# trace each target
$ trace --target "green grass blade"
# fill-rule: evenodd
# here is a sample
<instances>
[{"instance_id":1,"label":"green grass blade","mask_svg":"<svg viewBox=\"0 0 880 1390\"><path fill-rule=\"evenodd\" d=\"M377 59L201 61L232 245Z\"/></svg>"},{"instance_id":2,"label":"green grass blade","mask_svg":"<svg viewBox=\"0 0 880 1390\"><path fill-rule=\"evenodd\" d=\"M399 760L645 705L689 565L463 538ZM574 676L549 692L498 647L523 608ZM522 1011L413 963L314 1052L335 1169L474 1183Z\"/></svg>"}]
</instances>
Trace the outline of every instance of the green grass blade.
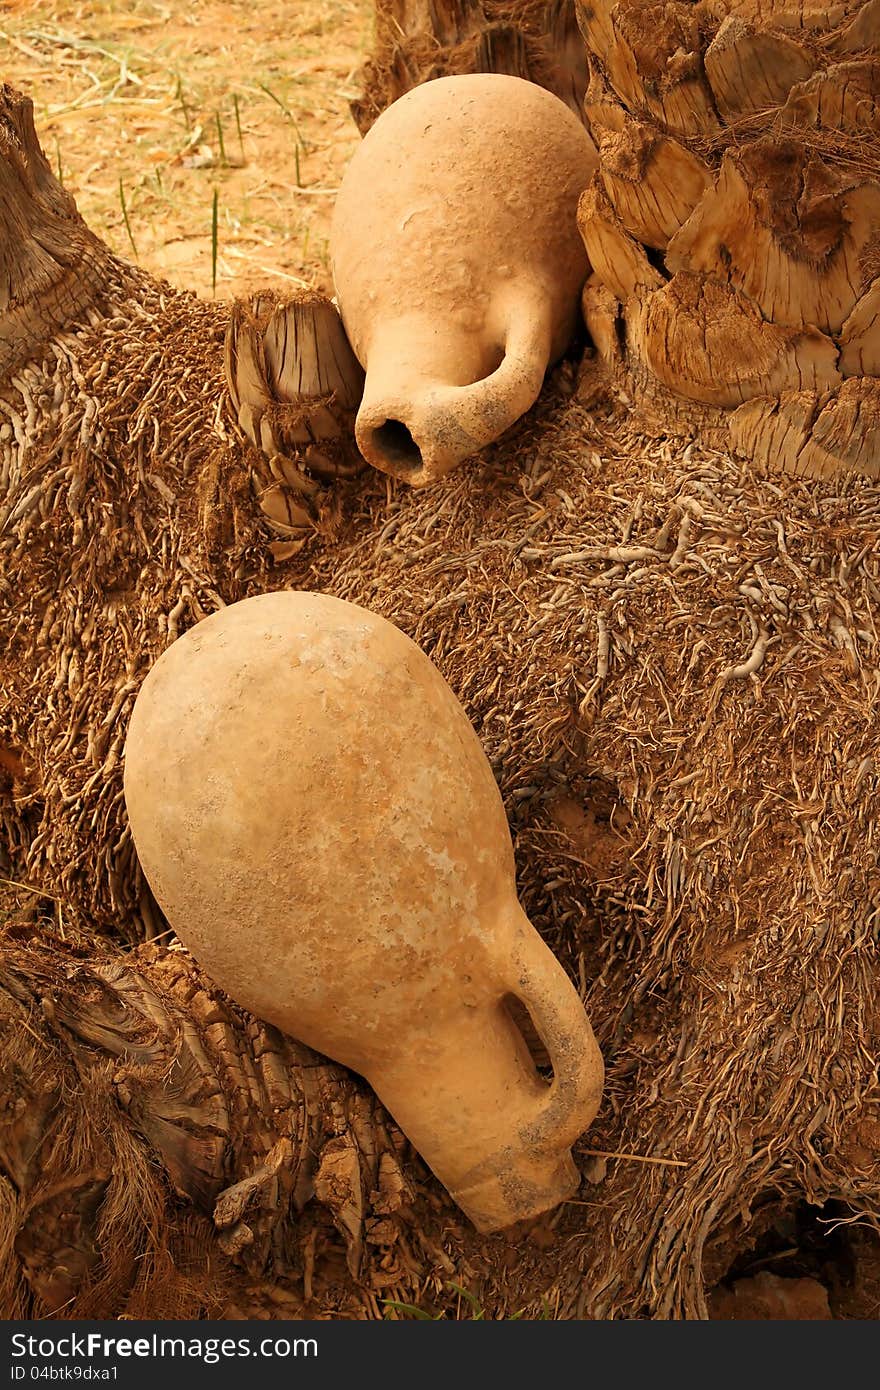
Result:
<instances>
[{"instance_id":1,"label":"green grass blade","mask_svg":"<svg viewBox=\"0 0 880 1390\"><path fill-rule=\"evenodd\" d=\"M304 146L304 142L297 122L293 114L285 102L263 82L257 81L256 85L268 95L272 101L276 103L291 123L297 136L298 141Z\"/></svg>"},{"instance_id":2,"label":"green grass blade","mask_svg":"<svg viewBox=\"0 0 880 1390\"><path fill-rule=\"evenodd\" d=\"M447 1287L454 1291L458 1296L466 1301L471 1307L473 1311L473 1320L484 1320L485 1316L484 1312L479 1301L472 1293L456 1283L452 1281L447 1281Z\"/></svg>"},{"instance_id":3,"label":"green grass blade","mask_svg":"<svg viewBox=\"0 0 880 1390\"><path fill-rule=\"evenodd\" d=\"M178 74L175 96L181 107L184 117L186 127L188 131L191 130L192 126L189 109L186 102L183 91L182 80Z\"/></svg>"},{"instance_id":4,"label":"green grass blade","mask_svg":"<svg viewBox=\"0 0 880 1390\"><path fill-rule=\"evenodd\" d=\"M215 112L215 116L217 129L219 149L221 158L222 165L225 167L228 163L226 153L221 118L219 112Z\"/></svg>"},{"instance_id":5,"label":"green grass blade","mask_svg":"<svg viewBox=\"0 0 880 1390\"><path fill-rule=\"evenodd\" d=\"M237 93L233 93L233 100L236 124L238 138L242 163L244 164L245 160L243 138L240 114L239 101Z\"/></svg>"},{"instance_id":6,"label":"green grass blade","mask_svg":"<svg viewBox=\"0 0 880 1390\"><path fill-rule=\"evenodd\" d=\"M386 1299L382 1301L385 1308L404 1313L415 1320L442 1320L444 1314L433 1315L415 1305L394 1300Z\"/></svg>"},{"instance_id":7,"label":"green grass blade","mask_svg":"<svg viewBox=\"0 0 880 1390\"><path fill-rule=\"evenodd\" d=\"M134 238L128 214L125 197L122 178L120 176L119 181L119 193L122 212L125 226L135 259L139 259L137 247Z\"/></svg>"}]
</instances>

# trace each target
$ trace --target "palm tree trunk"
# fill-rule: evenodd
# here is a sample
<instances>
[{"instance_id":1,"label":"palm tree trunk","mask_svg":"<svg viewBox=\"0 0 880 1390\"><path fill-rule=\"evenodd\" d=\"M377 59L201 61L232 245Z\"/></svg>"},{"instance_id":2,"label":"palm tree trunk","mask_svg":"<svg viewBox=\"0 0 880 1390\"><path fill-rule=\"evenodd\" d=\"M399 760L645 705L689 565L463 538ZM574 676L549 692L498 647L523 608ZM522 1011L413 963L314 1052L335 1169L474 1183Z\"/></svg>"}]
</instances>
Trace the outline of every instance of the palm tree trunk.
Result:
<instances>
[{"instance_id":1,"label":"palm tree trunk","mask_svg":"<svg viewBox=\"0 0 880 1390\"><path fill-rule=\"evenodd\" d=\"M650 10L641 0L577 0L578 19L589 52L591 75L584 112L600 153L600 168L580 207L580 227L595 271L584 294L585 318L598 348L629 395L667 427L707 428L757 462L782 471L821 476L848 470L880 477L880 286L876 231L880 210L880 164L875 145L880 126L880 11L858 0L839 8L738 3L711 8L673 2Z\"/></svg>"},{"instance_id":2,"label":"palm tree trunk","mask_svg":"<svg viewBox=\"0 0 880 1390\"><path fill-rule=\"evenodd\" d=\"M687 90L701 111L701 69L683 61L649 82L637 119L664 137L641 152L664 167L667 195L646 203L623 155L588 196L610 230L609 252L589 292L608 312L589 321L641 412L635 419L613 396L577 390L568 366L518 438L438 491L396 493L382 478L346 476L345 421L357 388L316 365L308 402L283 398L286 345L305 341L301 308L256 302L244 313L178 293L106 255L106 273L0 382L0 832L9 873L59 898L65 935L40 936L23 966L21 937L5 942L14 1071L0 1097L24 1135L4 1161L5 1309L160 1310L162 1249L193 1279L186 1309L221 1306L203 1282L250 1261L297 1274L306 1297L338 1203L336 1166L360 1169L368 1279L413 1289L427 1262L469 1288L482 1275L494 1309L511 1311L555 1286L563 1316L703 1316L707 1286L803 1201L875 1217L880 1199L880 1149L871 1105L876 1081L877 734L876 489L771 480L703 447L645 443L643 420L652 400L669 430L712 414L724 435L765 397L734 406L695 400L661 382L660 313L677 295L686 343L689 273L707 304L734 302L758 332L742 339L736 369L744 380L757 363L818 362L842 330L768 321L752 296L705 271L669 272L664 257L701 189L721 187L722 158L704 138L667 129ZM260 1065L268 1032L217 997L180 953L159 949L163 924L140 876L124 818L120 761L129 712L145 670L180 632L224 603L286 584L334 593L383 612L429 650L481 733L514 827L523 904L580 986L608 1064L607 1103L585 1144L602 1150L581 1196L509 1278L503 1247L468 1236L434 1184L421 1193L415 1239L442 1232L426 1262L392 1228L406 1211L406 1186L391 1172L392 1197L382 1196L382 1155L397 1147L378 1111L358 1129L363 1093L329 1067L316 1120L328 1183L297 1213L302 1094L309 1069L295 1045L271 1041L283 1062L282 1123L240 1097L271 1094ZM781 392L776 425L817 438L814 387ZM202 1091L174 1090L172 1038L200 1040ZM609 130L634 118L612 87L594 97ZM847 395L872 379L851 375L837 391L838 436L846 435ZM725 380L691 352L685 383ZM147 1235L119 1192L144 1190ZM763 323L779 333L776 355L754 347ZM333 320L319 310L313 340L334 342ZM218 1008L222 1048L199 1008ZM749 186L741 159L722 187ZM866 341L872 312L865 295L857 319ZM126 1272L130 1248L142 1255L133 1283ZM718 310L713 354L729 320ZM102 1097L96 1122L82 1096Z\"/></svg>"},{"instance_id":3,"label":"palm tree trunk","mask_svg":"<svg viewBox=\"0 0 880 1390\"><path fill-rule=\"evenodd\" d=\"M79 319L106 289L106 277L113 274L113 259L102 242L84 225L71 198L52 173L37 140L31 102L5 84L0 84L0 380L29 360L56 331Z\"/></svg>"},{"instance_id":4,"label":"palm tree trunk","mask_svg":"<svg viewBox=\"0 0 880 1390\"><path fill-rule=\"evenodd\" d=\"M6 926L0 938L0 1088L7 1117L0 1131L0 1309L3 1317L187 1317L228 1312L247 1286L278 1288L288 1315L313 1315L321 1295L314 1262L343 1240L351 1276L363 1272L366 1225L374 1252L386 1258L385 1287L405 1289L417 1264L407 1249L405 1210L414 1194L401 1165L404 1143L370 1092L343 1070L236 1008L180 949L151 946L132 953L33 919ZM337 1275L333 1296L359 1315L353 1282Z\"/></svg>"}]
</instances>

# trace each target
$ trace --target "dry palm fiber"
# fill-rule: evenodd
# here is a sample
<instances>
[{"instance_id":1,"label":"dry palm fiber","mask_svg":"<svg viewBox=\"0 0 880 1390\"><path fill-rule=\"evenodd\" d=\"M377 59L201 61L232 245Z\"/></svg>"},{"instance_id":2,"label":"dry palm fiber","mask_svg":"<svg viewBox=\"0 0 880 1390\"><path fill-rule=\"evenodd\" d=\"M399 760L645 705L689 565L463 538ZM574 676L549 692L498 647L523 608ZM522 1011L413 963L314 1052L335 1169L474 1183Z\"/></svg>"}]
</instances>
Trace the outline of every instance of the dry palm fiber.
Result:
<instances>
[{"instance_id":1,"label":"dry palm fiber","mask_svg":"<svg viewBox=\"0 0 880 1390\"><path fill-rule=\"evenodd\" d=\"M363 94L351 104L352 113L363 135L388 105L416 85L433 78L481 72L498 72L533 81L560 96L579 117L588 76L586 52L576 24L574 0L433 0L428 7L410 0L375 0L376 33L373 51L363 70Z\"/></svg>"},{"instance_id":2,"label":"dry palm fiber","mask_svg":"<svg viewBox=\"0 0 880 1390\"><path fill-rule=\"evenodd\" d=\"M117 267L118 293L107 318L48 345L46 360L19 373L0 390L1 742L6 780L2 817L14 873L59 895L81 922L134 938L150 928L122 812L120 755L132 699L150 663L175 635L218 604L270 587L313 587L361 602L393 619L432 656L466 707L498 775L515 835L522 897L532 918L582 986L608 1065L607 1097L587 1145L682 1160L684 1168L616 1161L590 1204L566 1209L560 1259L570 1289L562 1311L590 1314L701 1314L704 1287L779 1205L836 1198L874 1215L879 1193L874 994L880 879L876 863L879 675L875 625L880 488L855 479L821 483L766 477L700 445L644 440L620 404L568 397L564 369L556 391L510 440L427 492L399 490L370 474L337 489L342 513L335 539L313 538L286 566L272 566L249 475L258 458L232 424L222 385L222 334L227 313Z\"/></svg>"}]
</instances>

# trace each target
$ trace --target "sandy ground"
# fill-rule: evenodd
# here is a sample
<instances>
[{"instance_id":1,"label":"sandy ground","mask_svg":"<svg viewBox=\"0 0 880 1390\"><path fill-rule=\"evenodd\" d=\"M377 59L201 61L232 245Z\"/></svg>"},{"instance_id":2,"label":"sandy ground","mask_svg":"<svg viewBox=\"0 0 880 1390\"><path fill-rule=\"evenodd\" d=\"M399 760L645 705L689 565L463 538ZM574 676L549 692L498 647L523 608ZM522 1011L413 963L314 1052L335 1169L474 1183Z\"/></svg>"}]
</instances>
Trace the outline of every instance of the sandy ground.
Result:
<instances>
[{"instance_id":1,"label":"sandy ground","mask_svg":"<svg viewBox=\"0 0 880 1390\"><path fill-rule=\"evenodd\" d=\"M32 96L43 151L74 196L85 219L117 252L180 286L226 299L270 283L275 286L328 285L328 234L335 189L359 137L347 104L358 91L358 71L372 43L372 7L368 0L271 0L258 6L239 0L44 0L0 0L0 78Z\"/></svg>"}]
</instances>

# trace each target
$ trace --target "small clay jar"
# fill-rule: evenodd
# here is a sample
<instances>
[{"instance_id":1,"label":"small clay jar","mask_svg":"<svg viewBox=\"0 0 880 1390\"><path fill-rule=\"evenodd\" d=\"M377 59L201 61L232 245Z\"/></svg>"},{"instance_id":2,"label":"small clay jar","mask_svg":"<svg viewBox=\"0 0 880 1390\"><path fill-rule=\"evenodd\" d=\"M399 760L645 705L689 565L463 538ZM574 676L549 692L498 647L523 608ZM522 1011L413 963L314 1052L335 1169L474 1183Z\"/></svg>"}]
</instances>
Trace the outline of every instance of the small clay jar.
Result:
<instances>
[{"instance_id":1,"label":"small clay jar","mask_svg":"<svg viewBox=\"0 0 880 1390\"><path fill-rule=\"evenodd\" d=\"M603 1077L602 1059L577 992L516 901L513 851L501 798L482 748L460 705L430 660L393 625L370 612L331 597L288 591L248 599L209 617L172 645L150 671L134 706L126 747L125 796L137 855L156 898L180 938L217 982L247 1009L366 1077L430 1167L481 1230L492 1230L539 1213L571 1195L579 1180L569 1148L597 1112ZM553 1079L544 1080L516 1023L514 999L527 1009L552 1061Z\"/></svg>"},{"instance_id":2,"label":"small clay jar","mask_svg":"<svg viewBox=\"0 0 880 1390\"><path fill-rule=\"evenodd\" d=\"M495 73L436 79L413 89L382 113L351 160L337 197L331 234L333 274L341 315L355 354L366 369L366 386L356 425L358 447L368 462L417 486L433 481L500 435L535 402L548 367L569 345L577 319L580 292L589 267L576 222L577 201L599 163L585 128L561 100L533 83Z\"/></svg>"}]
</instances>

